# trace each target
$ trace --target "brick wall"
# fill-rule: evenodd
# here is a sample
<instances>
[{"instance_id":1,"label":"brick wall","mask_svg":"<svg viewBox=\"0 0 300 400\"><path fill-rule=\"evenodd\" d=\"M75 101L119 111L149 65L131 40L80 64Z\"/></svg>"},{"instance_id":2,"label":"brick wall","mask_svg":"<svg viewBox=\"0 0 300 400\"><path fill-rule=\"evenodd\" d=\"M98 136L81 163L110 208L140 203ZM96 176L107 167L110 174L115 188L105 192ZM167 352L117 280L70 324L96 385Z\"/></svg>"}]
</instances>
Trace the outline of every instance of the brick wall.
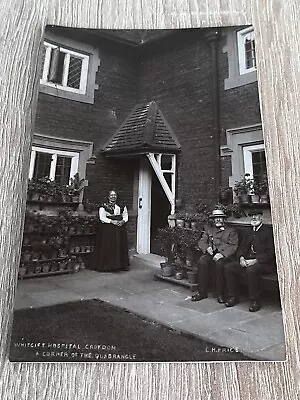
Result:
<instances>
[{"instance_id":1,"label":"brick wall","mask_svg":"<svg viewBox=\"0 0 300 400\"><path fill-rule=\"evenodd\" d=\"M225 130L228 129L258 124L261 122L258 87L257 82L235 88L224 90L224 81L228 76L228 54L223 52L223 48L226 38L222 36L219 43L219 50L218 54L219 64L219 82L220 104L220 126L221 128L220 145L226 145L226 139ZM228 179L232 174L230 157L222 157L221 164L222 185L227 186L228 184Z\"/></svg>"},{"instance_id":2,"label":"brick wall","mask_svg":"<svg viewBox=\"0 0 300 400\"><path fill-rule=\"evenodd\" d=\"M200 31L192 32L188 30L182 31L173 38L164 38L154 45L146 46L141 59L141 66L139 92L141 101L155 100L177 137L182 147L178 168L178 197L183 198L185 203L212 202L214 198L214 168L212 130L211 65L210 48L203 35Z\"/></svg>"}]
</instances>

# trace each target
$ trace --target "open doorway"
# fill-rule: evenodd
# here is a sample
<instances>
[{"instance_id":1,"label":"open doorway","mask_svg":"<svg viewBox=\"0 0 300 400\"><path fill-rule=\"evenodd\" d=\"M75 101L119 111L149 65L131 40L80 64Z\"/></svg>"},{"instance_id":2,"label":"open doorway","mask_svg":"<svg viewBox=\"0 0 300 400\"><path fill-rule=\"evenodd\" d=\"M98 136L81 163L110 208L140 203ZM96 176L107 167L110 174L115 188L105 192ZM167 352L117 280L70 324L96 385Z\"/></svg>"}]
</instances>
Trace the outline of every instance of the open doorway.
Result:
<instances>
[{"instance_id":1,"label":"open doorway","mask_svg":"<svg viewBox=\"0 0 300 400\"><path fill-rule=\"evenodd\" d=\"M170 203L154 171L152 171L152 179L151 202L151 217L150 240L150 249L151 253L160 255L161 252L159 244L156 240L157 233L159 228L166 227L168 222L168 216L170 213ZM166 180L171 177L165 176ZM170 182L167 183L170 185Z\"/></svg>"}]
</instances>

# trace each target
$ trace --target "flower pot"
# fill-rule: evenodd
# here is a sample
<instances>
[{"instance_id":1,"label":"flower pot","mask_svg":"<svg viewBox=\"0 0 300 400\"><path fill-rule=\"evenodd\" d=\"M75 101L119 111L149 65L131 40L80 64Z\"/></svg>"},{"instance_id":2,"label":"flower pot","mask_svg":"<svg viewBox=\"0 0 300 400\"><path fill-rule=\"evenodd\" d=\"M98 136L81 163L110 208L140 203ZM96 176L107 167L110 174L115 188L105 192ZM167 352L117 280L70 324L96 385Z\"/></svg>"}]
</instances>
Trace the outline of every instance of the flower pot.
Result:
<instances>
[{"instance_id":1,"label":"flower pot","mask_svg":"<svg viewBox=\"0 0 300 400\"><path fill-rule=\"evenodd\" d=\"M53 272L57 271L58 267L57 269L58 266L57 263L52 263L50 267L50 271Z\"/></svg>"},{"instance_id":2,"label":"flower pot","mask_svg":"<svg viewBox=\"0 0 300 400\"><path fill-rule=\"evenodd\" d=\"M42 272L42 266L41 265L37 265L35 269L35 273L38 274Z\"/></svg>"},{"instance_id":3,"label":"flower pot","mask_svg":"<svg viewBox=\"0 0 300 400\"><path fill-rule=\"evenodd\" d=\"M161 263L161 275L165 277L169 277L173 275L174 271L174 266L172 264L166 263Z\"/></svg>"},{"instance_id":4,"label":"flower pot","mask_svg":"<svg viewBox=\"0 0 300 400\"><path fill-rule=\"evenodd\" d=\"M261 195L260 198L260 203L266 204L269 203L268 196L269 195Z\"/></svg>"},{"instance_id":5,"label":"flower pot","mask_svg":"<svg viewBox=\"0 0 300 400\"><path fill-rule=\"evenodd\" d=\"M251 203L254 204L258 204L260 201L259 195L251 195Z\"/></svg>"},{"instance_id":6,"label":"flower pot","mask_svg":"<svg viewBox=\"0 0 300 400\"><path fill-rule=\"evenodd\" d=\"M175 278L176 280L180 280L183 279L183 271L177 271L175 274Z\"/></svg>"},{"instance_id":7,"label":"flower pot","mask_svg":"<svg viewBox=\"0 0 300 400\"><path fill-rule=\"evenodd\" d=\"M19 268L19 275L21 279L22 279L22 278L26 273L26 267L22 267L24 266L20 267Z\"/></svg>"},{"instance_id":8,"label":"flower pot","mask_svg":"<svg viewBox=\"0 0 300 400\"><path fill-rule=\"evenodd\" d=\"M176 226L183 228L184 226L184 220L182 219L176 219Z\"/></svg>"},{"instance_id":9,"label":"flower pot","mask_svg":"<svg viewBox=\"0 0 300 400\"><path fill-rule=\"evenodd\" d=\"M79 271L80 269L80 263L79 262L75 262L73 266L73 272L75 273Z\"/></svg>"},{"instance_id":10,"label":"flower pot","mask_svg":"<svg viewBox=\"0 0 300 400\"><path fill-rule=\"evenodd\" d=\"M248 204L249 202L249 195L247 194L242 194L238 197L240 198L240 203L244 204Z\"/></svg>"},{"instance_id":11,"label":"flower pot","mask_svg":"<svg viewBox=\"0 0 300 400\"><path fill-rule=\"evenodd\" d=\"M35 251L32 253L32 260L34 261L39 260L40 256L40 253Z\"/></svg>"},{"instance_id":12,"label":"flower pot","mask_svg":"<svg viewBox=\"0 0 300 400\"><path fill-rule=\"evenodd\" d=\"M188 278L188 282L191 284L193 284L197 283L197 272L193 271L188 271L187 274Z\"/></svg>"},{"instance_id":13,"label":"flower pot","mask_svg":"<svg viewBox=\"0 0 300 400\"><path fill-rule=\"evenodd\" d=\"M168 218L168 225L171 227L175 227L176 225L176 219L174 215L169 215Z\"/></svg>"},{"instance_id":14,"label":"flower pot","mask_svg":"<svg viewBox=\"0 0 300 400\"><path fill-rule=\"evenodd\" d=\"M48 264L44 264L42 267L43 274L44 273L48 273L50 269L50 265Z\"/></svg>"},{"instance_id":15,"label":"flower pot","mask_svg":"<svg viewBox=\"0 0 300 400\"><path fill-rule=\"evenodd\" d=\"M67 263L68 262L59 262L58 267L59 271L62 271L66 269Z\"/></svg>"}]
</instances>

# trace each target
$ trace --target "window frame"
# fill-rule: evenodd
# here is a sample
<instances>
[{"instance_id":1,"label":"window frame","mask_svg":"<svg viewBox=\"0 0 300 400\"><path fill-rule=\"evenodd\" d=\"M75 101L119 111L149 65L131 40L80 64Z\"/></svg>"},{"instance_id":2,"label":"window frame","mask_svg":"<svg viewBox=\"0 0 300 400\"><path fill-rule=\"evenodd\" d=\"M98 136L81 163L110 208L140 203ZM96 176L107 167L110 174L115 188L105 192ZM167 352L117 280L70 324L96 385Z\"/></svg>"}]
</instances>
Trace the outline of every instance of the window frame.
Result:
<instances>
[{"instance_id":1,"label":"window frame","mask_svg":"<svg viewBox=\"0 0 300 400\"><path fill-rule=\"evenodd\" d=\"M44 37L40 45L39 59L40 77L42 74L42 54L44 46L44 42L46 42L79 54L89 56L89 61L87 67L86 85L85 93L80 93L78 89L72 90L67 90L62 85L49 83L44 79L40 80L39 91L40 93L78 102L90 104L94 104L95 100L95 91L99 89L99 86L96 82L97 73L100 65L99 48L94 45L78 41L59 33L55 32L50 28L46 28Z\"/></svg>"},{"instance_id":2,"label":"window frame","mask_svg":"<svg viewBox=\"0 0 300 400\"><path fill-rule=\"evenodd\" d=\"M52 159L49 174L49 180L55 180L55 176L57 161L57 156L64 156L71 157L71 164L69 180L74 177L74 175L78 172L79 160L79 153L62 150L41 147L33 145L31 150L31 154L29 172L29 179L32 179L33 177L35 165L36 155L37 152L40 152L52 155Z\"/></svg>"},{"instance_id":3,"label":"window frame","mask_svg":"<svg viewBox=\"0 0 300 400\"><path fill-rule=\"evenodd\" d=\"M56 44L49 42L51 41L44 40L44 45L46 48L44 63L43 67L42 76L40 80L40 84L56 88L63 90L80 94L86 94L87 86L88 70L89 66L90 56L86 54L80 53L71 49L64 47L57 43ZM58 48L59 51L65 54L64 64L63 71L62 84L52 82L47 79L48 75L50 71L51 65L51 54L53 50ZM67 86L70 58L71 55L78 58L82 60L81 74L80 79L80 88L78 89Z\"/></svg>"},{"instance_id":4,"label":"window frame","mask_svg":"<svg viewBox=\"0 0 300 400\"><path fill-rule=\"evenodd\" d=\"M250 174L250 178L253 179L253 168L252 155L254 152L264 150L265 152L265 147L264 143L260 143L262 144L248 145L243 146L243 153L244 169L244 173L248 173Z\"/></svg>"},{"instance_id":5,"label":"window frame","mask_svg":"<svg viewBox=\"0 0 300 400\"><path fill-rule=\"evenodd\" d=\"M245 45L245 41L248 37L251 38L254 34L254 30L252 26L245 28L236 32L237 38L238 59L239 63L239 71L240 75L242 75L253 72L257 70L256 66L254 67L246 68L246 56ZM256 61L255 60L255 65L256 65ZM255 39L254 37L254 41L255 43Z\"/></svg>"},{"instance_id":6,"label":"window frame","mask_svg":"<svg viewBox=\"0 0 300 400\"><path fill-rule=\"evenodd\" d=\"M228 67L228 76L224 80L224 89L225 91L257 82L257 68L244 74L240 74L239 63L239 56L237 38L237 34L242 31L254 28L251 26L246 27L231 27L225 28L221 31L224 37L223 53L227 53Z\"/></svg>"}]
</instances>

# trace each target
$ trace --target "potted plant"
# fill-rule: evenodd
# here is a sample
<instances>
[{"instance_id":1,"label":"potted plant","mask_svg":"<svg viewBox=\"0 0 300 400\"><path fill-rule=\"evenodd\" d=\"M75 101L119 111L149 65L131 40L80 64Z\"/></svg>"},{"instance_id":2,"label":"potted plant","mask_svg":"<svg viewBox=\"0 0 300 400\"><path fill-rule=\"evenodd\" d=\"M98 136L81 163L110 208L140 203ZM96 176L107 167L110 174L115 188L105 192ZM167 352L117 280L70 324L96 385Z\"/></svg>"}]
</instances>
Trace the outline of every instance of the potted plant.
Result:
<instances>
[{"instance_id":1,"label":"potted plant","mask_svg":"<svg viewBox=\"0 0 300 400\"><path fill-rule=\"evenodd\" d=\"M187 272L188 282L191 284L196 284L197 282L197 270L195 268L191 268L190 269L189 268Z\"/></svg>"},{"instance_id":2,"label":"potted plant","mask_svg":"<svg viewBox=\"0 0 300 400\"><path fill-rule=\"evenodd\" d=\"M260 202L263 203L269 203L268 197L269 195L269 191L268 180L266 176L258 183L258 192L260 196Z\"/></svg>"},{"instance_id":3,"label":"potted plant","mask_svg":"<svg viewBox=\"0 0 300 400\"><path fill-rule=\"evenodd\" d=\"M172 276L174 272L174 236L174 230L177 228L175 228L167 227L158 229L158 233L156 238L161 250L162 254L166 257L166 261L161 263L161 272L162 276Z\"/></svg>"},{"instance_id":4,"label":"potted plant","mask_svg":"<svg viewBox=\"0 0 300 400\"><path fill-rule=\"evenodd\" d=\"M233 189L235 194L239 199L241 203L249 203L249 196L252 189L253 183L253 182L250 177L250 174L246 173L243 178L239 181L236 181Z\"/></svg>"},{"instance_id":5,"label":"potted plant","mask_svg":"<svg viewBox=\"0 0 300 400\"><path fill-rule=\"evenodd\" d=\"M185 219L184 220L186 213L182 212L179 212L175 214L176 218L176 226L182 228L184 227L184 223Z\"/></svg>"}]
</instances>

